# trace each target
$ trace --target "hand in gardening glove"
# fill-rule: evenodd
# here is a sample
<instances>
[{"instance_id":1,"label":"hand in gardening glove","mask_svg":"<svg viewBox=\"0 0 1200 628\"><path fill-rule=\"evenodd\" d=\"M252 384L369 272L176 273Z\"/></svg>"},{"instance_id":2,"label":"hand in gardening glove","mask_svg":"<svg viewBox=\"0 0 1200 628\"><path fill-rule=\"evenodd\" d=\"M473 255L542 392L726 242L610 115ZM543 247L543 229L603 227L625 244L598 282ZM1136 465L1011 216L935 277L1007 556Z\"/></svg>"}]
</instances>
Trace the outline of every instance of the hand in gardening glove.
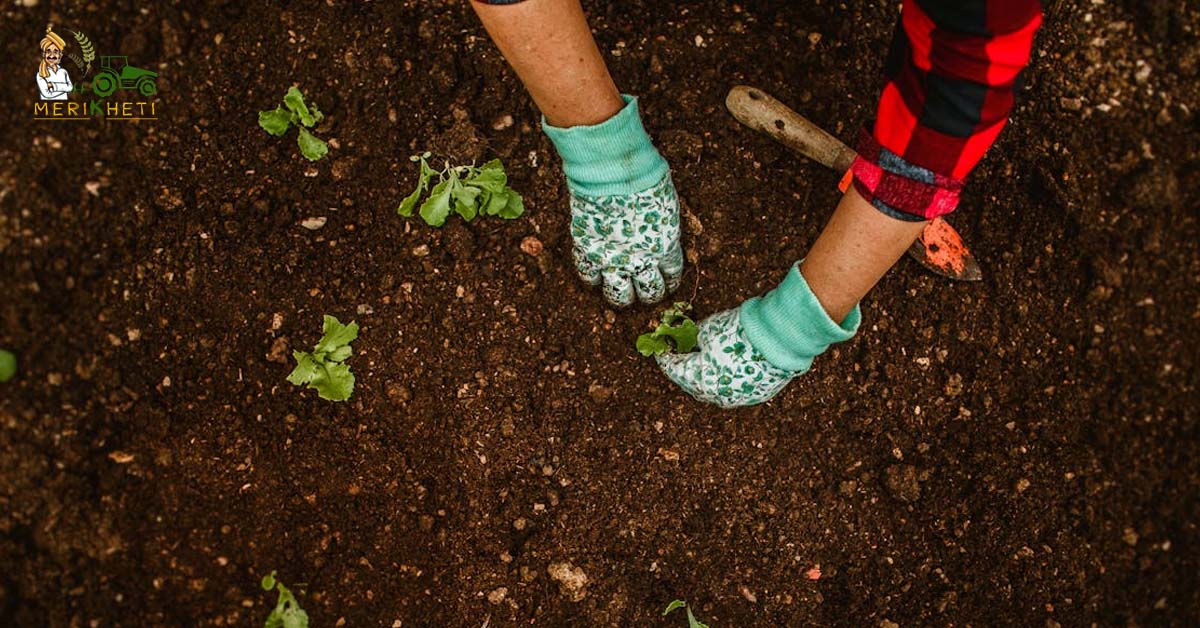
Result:
<instances>
[{"instance_id":1,"label":"hand in gardening glove","mask_svg":"<svg viewBox=\"0 0 1200 628\"><path fill-rule=\"evenodd\" d=\"M561 156L571 195L571 230L576 268L583 279L593 285L602 284L605 298L618 307L630 305L636 299L646 303L656 303L679 286L683 265L683 256L679 241L680 228L678 199L666 162L653 146L640 121L636 99L623 95L627 105L611 119L596 125L562 128L554 127L543 121L543 127Z\"/></svg>"},{"instance_id":2,"label":"hand in gardening glove","mask_svg":"<svg viewBox=\"0 0 1200 628\"><path fill-rule=\"evenodd\" d=\"M699 324L698 351L686 354L665 354L656 356L659 366L668 377L696 399L725 407L753 405L767 401L778 393L794 378L808 371L813 359L834 343L850 339L856 332L861 316L857 305L840 325L830 319L800 273L796 264L792 267L784 281L767 295L750 299L737 308L724 311L709 317Z\"/></svg>"}]
</instances>

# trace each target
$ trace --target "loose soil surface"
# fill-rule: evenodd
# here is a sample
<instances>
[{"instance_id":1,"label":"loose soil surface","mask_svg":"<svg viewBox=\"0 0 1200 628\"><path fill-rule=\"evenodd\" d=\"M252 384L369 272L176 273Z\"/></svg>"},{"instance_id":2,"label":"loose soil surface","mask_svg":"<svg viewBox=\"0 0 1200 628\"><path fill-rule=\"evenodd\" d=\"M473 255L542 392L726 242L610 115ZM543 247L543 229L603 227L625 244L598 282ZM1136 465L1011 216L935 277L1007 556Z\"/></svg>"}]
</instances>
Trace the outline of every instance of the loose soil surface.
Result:
<instances>
[{"instance_id":1,"label":"loose soil surface","mask_svg":"<svg viewBox=\"0 0 1200 628\"><path fill-rule=\"evenodd\" d=\"M768 406L727 412L693 403L632 348L656 309L614 312L572 273L564 182L533 105L464 2L354 2L38 3L26 0L1 10L7 82L0 96L0 344L20 355L20 376L0 389L0 623L6 626L259 626L275 601L257 583L271 569L296 589L315 626L682 626L683 617L657 614L680 596L711 626L1186 626L1200 621L1200 456L1197 389L1200 348L1200 122L1200 10L1194 2L1077 1L1053 4L1014 120L974 175L954 223L982 260L983 283L953 284L903 259L863 304L864 328ZM837 199L837 176L738 125L722 107L727 88L744 82L766 89L846 140L871 114L898 3L672 2L586 3L618 84L643 98L645 122L671 164L690 218L685 238L694 260L681 291L705 316L772 287L813 240ZM161 71L158 122L31 122L37 47L48 21L85 31L101 51ZM457 159L502 157L529 208L520 220L455 221L439 231L393 212L416 178L408 155L427 149ZM350 362L359 382L351 402L336 405L286 383L290 349L311 347L325 312L363 325ZM289 138L269 138L255 122L295 82L328 114L316 134L336 140L327 159L310 165ZM519 249L527 235L545 244L537 257ZM309 216L328 219L317 231L299 225Z\"/></svg>"}]
</instances>

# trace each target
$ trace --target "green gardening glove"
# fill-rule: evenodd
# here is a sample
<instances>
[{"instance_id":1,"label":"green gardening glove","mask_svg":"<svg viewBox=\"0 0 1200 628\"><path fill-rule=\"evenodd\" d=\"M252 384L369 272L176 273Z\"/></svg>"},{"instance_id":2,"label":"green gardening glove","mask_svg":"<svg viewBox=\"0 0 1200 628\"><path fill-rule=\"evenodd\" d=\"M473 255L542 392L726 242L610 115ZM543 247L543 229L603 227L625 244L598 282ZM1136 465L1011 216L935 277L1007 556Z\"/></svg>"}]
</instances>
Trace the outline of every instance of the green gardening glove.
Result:
<instances>
[{"instance_id":1,"label":"green gardening glove","mask_svg":"<svg viewBox=\"0 0 1200 628\"><path fill-rule=\"evenodd\" d=\"M629 305L636 299L648 304L659 301L678 287L683 269L683 255L679 240L680 226L678 197L666 162L653 146L640 121L636 99L625 95L626 106L612 118L596 125L558 128L543 121L543 128L561 156L570 194L572 249L577 272L591 285L602 285L606 300L619 307Z\"/></svg>"},{"instance_id":2,"label":"green gardening glove","mask_svg":"<svg viewBox=\"0 0 1200 628\"><path fill-rule=\"evenodd\" d=\"M840 325L830 319L800 273L796 264L778 287L763 297L752 298L737 308L724 311L707 318L699 324L698 351L685 354L665 354L656 356L659 366L668 377L696 399L725 407L746 406L764 402L775 396L793 379L809 370L814 358L833 344L853 337L862 318L857 305Z\"/></svg>"}]
</instances>

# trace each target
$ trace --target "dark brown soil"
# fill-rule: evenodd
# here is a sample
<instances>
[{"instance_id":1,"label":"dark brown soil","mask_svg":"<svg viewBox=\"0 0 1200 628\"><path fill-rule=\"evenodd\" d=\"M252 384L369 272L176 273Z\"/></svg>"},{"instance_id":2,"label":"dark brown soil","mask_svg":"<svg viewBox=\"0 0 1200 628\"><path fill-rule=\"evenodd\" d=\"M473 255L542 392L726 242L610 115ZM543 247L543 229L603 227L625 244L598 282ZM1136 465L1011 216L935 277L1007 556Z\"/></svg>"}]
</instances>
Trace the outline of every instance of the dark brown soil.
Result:
<instances>
[{"instance_id":1,"label":"dark brown soil","mask_svg":"<svg viewBox=\"0 0 1200 628\"><path fill-rule=\"evenodd\" d=\"M1050 9L1021 107L973 180L954 222L983 262L985 282L955 285L903 260L864 303L864 329L768 406L732 412L697 405L632 349L653 308L614 313L572 274L559 166L531 103L463 2L183 3L6 3L0 24L10 86L0 94L0 345L20 354L20 377L0 387L0 619L2 626L260 626L273 600L257 583L271 569L296 589L315 626L683 626L683 617L657 617L671 598L686 598L711 626L1188 626L1200 622L1200 456L1197 389L1200 348L1200 122L1200 11L1194 2L1058 2ZM774 1L587 3L621 88L642 95L645 116L702 231L684 236L700 256L696 309L708 315L771 287L812 241L836 201L836 176L739 126L721 106L728 87L747 82L771 92L845 139L870 115L897 4ZM48 21L84 29L96 44L161 71L158 122L31 122L37 44ZM525 218L432 229L393 213L415 178L407 155L428 148L441 155L502 157L529 208ZM324 312L363 325L351 363L359 383L350 403L328 403L285 382L290 366L267 355L315 343ZM295 82L329 115L317 133L338 143L313 167L288 139L268 138L254 119ZM547 569L562 562L587 575L583 589L562 588ZM529 234L546 244L537 259L518 249ZM298 224L312 215L328 218L316 232Z\"/></svg>"}]
</instances>

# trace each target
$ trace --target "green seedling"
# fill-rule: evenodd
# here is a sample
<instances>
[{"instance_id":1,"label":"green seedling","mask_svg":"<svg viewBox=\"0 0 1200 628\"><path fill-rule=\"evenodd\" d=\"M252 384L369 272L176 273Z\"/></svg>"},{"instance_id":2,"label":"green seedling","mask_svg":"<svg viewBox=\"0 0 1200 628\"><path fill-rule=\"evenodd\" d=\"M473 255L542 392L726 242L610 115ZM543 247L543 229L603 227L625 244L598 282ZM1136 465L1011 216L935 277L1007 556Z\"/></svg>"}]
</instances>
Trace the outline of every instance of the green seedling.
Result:
<instances>
[{"instance_id":1,"label":"green seedling","mask_svg":"<svg viewBox=\"0 0 1200 628\"><path fill-rule=\"evenodd\" d=\"M644 356L659 355L674 352L682 354L691 352L697 347L699 327L688 315L692 308L689 302L677 302L662 313L659 325L651 332L643 334L637 338L636 345L638 351Z\"/></svg>"},{"instance_id":2,"label":"green seedling","mask_svg":"<svg viewBox=\"0 0 1200 628\"><path fill-rule=\"evenodd\" d=\"M343 362L353 354L349 343L357 338L359 327L355 321L345 326L336 318L326 314L323 319L323 335L311 353L299 351L292 352L298 364L287 379L295 385L304 385L317 390L321 398L333 401L346 401L354 390L355 378L348 365Z\"/></svg>"},{"instance_id":3,"label":"green seedling","mask_svg":"<svg viewBox=\"0 0 1200 628\"><path fill-rule=\"evenodd\" d=\"M525 211L522 196L507 186L507 176L500 159L494 159L481 166L452 166L447 162L440 172L427 164L431 153L427 152L421 155L414 155L409 159L420 164L419 179L415 190L400 203L397 212L402 216L411 216L423 194L428 190L428 196L419 208L419 214L430 226L441 227L452 210L469 222L480 214L510 219L518 218Z\"/></svg>"},{"instance_id":4,"label":"green seedling","mask_svg":"<svg viewBox=\"0 0 1200 628\"><path fill-rule=\"evenodd\" d=\"M662 613L662 617L667 615L678 608L684 607L686 611L689 628L709 628L707 625L697 620L692 612L690 607L682 600L676 599L671 602Z\"/></svg>"},{"instance_id":5,"label":"green seedling","mask_svg":"<svg viewBox=\"0 0 1200 628\"><path fill-rule=\"evenodd\" d=\"M311 161L319 160L327 154L328 148L326 142L314 136L308 131L325 117L315 104L307 104L299 89L293 86L288 89L283 100L284 107L278 107L273 110L259 112L259 125L270 134L274 136L283 136L293 124L298 128L298 144L302 155Z\"/></svg>"},{"instance_id":6,"label":"green seedling","mask_svg":"<svg viewBox=\"0 0 1200 628\"><path fill-rule=\"evenodd\" d=\"M0 384L9 381L15 376L17 369L17 362L14 354L6 350L0 350Z\"/></svg>"},{"instance_id":7,"label":"green seedling","mask_svg":"<svg viewBox=\"0 0 1200 628\"><path fill-rule=\"evenodd\" d=\"M276 571L272 571L269 575L263 577L261 583L262 588L266 591L277 590L278 594L277 604L265 621L264 628L308 628L309 624L307 614L299 605L291 591L275 578Z\"/></svg>"}]
</instances>

